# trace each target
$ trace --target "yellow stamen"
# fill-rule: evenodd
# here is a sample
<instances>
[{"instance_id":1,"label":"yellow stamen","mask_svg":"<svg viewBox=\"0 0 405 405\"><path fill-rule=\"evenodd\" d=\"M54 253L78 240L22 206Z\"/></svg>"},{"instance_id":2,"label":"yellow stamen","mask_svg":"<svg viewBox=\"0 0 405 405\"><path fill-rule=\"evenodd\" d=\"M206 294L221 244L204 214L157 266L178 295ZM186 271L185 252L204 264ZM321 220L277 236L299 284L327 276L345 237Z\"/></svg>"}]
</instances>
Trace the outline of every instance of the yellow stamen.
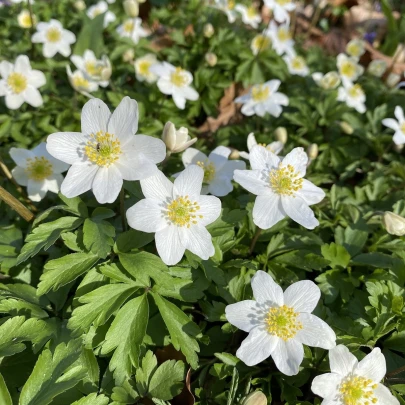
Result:
<instances>
[{"instance_id":1,"label":"yellow stamen","mask_svg":"<svg viewBox=\"0 0 405 405\"><path fill-rule=\"evenodd\" d=\"M108 167L116 161L118 160L122 152L120 142L114 135L107 132L100 131L95 134L91 134L91 137L84 149L86 154L90 161L100 166L104 166Z\"/></svg>"},{"instance_id":2,"label":"yellow stamen","mask_svg":"<svg viewBox=\"0 0 405 405\"><path fill-rule=\"evenodd\" d=\"M35 26L36 19L34 15L32 20L31 17L30 13L26 10L25 10L21 12L18 18L19 24L22 28L31 28L33 25L33 20Z\"/></svg>"},{"instance_id":3,"label":"yellow stamen","mask_svg":"<svg viewBox=\"0 0 405 405\"><path fill-rule=\"evenodd\" d=\"M276 0L276 3L283 6L289 3L290 3L291 0Z\"/></svg>"},{"instance_id":4,"label":"yellow stamen","mask_svg":"<svg viewBox=\"0 0 405 405\"><path fill-rule=\"evenodd\" d=\"M356 84L351 87L348 92L351 97L356 98L362 96L364 93L361 86L358 84Z\"/></svg>"},{"instance_id":5,"label":"yellow stamen","mask_svg":"<svg viewBox=\"0 0 405 405\"><path fill-rule=\"evenodd\" d=\"M400 127L401 131L405 134L405 121Z\"/></svg>"},{"instance_id":6,"label":"yellow stamen","mask_svg":"<svg viewBox=\"0 0 405 405\"><path fill-rule=\"evenodd\" d=\"M9 85L14 94L19 94L24 91L27 87L27 78L22 74L17 72L13 72L8 76L7 81L8 87Z\"/></svg>"},{"instance_id":7,"label":"yellow stamen","mask_svg":"<svg viewBox=\"0 0 405 405\"><path fill-rule=\"evenodd\" d=\"M250 18L254 18L257 14L256 8L253 6L251 6L247 8L247 16Z\"/></svg>"},{"instance_id":8,"label":"yellow stamen","mask_svg":"<svg viewBox=\"0 0 405 405\"><path fill-rule=\"evenodd\" d=\"M200 207L196 201L191 202L189 198L186 194L186 196L179 196L168 205L166 214L168 219L172 223L177 226L182 227L186 226L188 228L193 224L197 224L197 220L203 218L203 216L195 214L200 210Z\"/></svg>"},{"instance_id":9,"label":"yellow stamen","mask_svg":"<svg viewBox=\"0 0 405 405\"><path fill-rule=\"evenodd\" d=\"M378 385L371 380L360 376L350 375L344 380L339 387L339 392L340 392L342 401L344 405L370 405L370 403L375 404L377 403L377 399L374 395L374 391Z\"/></svg>"},{"instance_id":10,"label":"yellow stamen","mask_svg":"<svg viewBox=\"0 0 405 405\"><path fill-rule=\"evenodd\" d=\"M305 66L305 61L302 57L298 56L294 58L291 63L292 68L296 70L302 70Z\"/></svg>"},{"instance_id":11,"label":"yellow stamen","mask_svg":"<svg viewBox=\"0 0 405 405\"><path fill-rule=\"evenodd\" d=\"M269 178L270 186L274 192L280 195L293 196L296 192L302 188L303 184L303 179L298 177L298 173L296 173L294 167L291 165L284 166L280 162L278 169L273 169L270 171Z\"/></svg>"},{"instance_id":12,"label":"yellow stamen","mask_svg":"<svg viewBox=\"0 0 405 405\"><path fill-rule=\"evenodd\" d=\"M44 157L36 157L32 159L27 159L27 166L25 170L29 178L35 181L40 181L45 179L50 176L53 172L53 167L49 160Z\"/></svg>"},{"instance_id":13,"label":"yellow stamen","mask_svg":"<svg viewBox=\"0 0 405 405\"><path fill-rule=\"evenodd\" d=\"M89 87L89 81L83 77L79 75L75 75L72 79L73 85L74 88L80 90L87 90Z\"/></svg>"},{"instance_id":14,"label":"yellow stamen","mask_svg":"<svg viewBox=\"0 0 405 405\"><path fill-rule=\"evenodd\" d=\"M268 99L270 94L270 90L268 86L262 85L257 85L253 87L251 93L252 99L256 102L262 102Z\"/></svg>"},{"instance_id":15,"label":"yellow stamen","mask_svg":"<svg viewBox=\"0 0 405 405\"><path fill-rule=\"evenodd\" d=\"M62 34L59 28L55 27L51 27L47 30L46 35L46 37L48 41L53 43L56 42L60 41L61 39Z\"/></svg>"},{"instance_id":16,"label":"yellow stamen","mask_svg":"<svg viewBox=\"0 0 405 405\"><path fill-rule=\"evenodd\" d=\"M145 76L149 74L150 73L149 69L152 64L152 62L148 60L143 60L138 63L138 70L140 74Z\"/></svg>"},{"instance_id":17,"label":"yellow stamen","mask_svg":"<svg viewBox=\"0 0 405 405\"><path fill-rule=\"evenodd\" d=\"M104 68L95 61L87 61L85 64L85 69L88 73L89 75L94 76L100 76L102 69Z\"/></svg>"},{"instance_id":18,"label":"yellow stamen","mask_svg":"<svg viewBox=\"0 0 405 405\"><path fill-rule=\"evenodd\" d=\"M259 52L270 48L271 42L270 38L266 36L259 34L258 35L254 37L252 44L252 48L258 51Z\"/></svg>"},{"instance_id":19,"label":"yellow stamen","mask_svg":"<svg viewBox=\"0 0 405 405\"><path fill-rule=\"evenodd\" d=\"M127 33L132 33L134 29L134 22L132 20L128 20L124 23L123 28L123 30Z\"/></svg>"},{"instance_id":20,"label":"yellow stamen","mask_svg":"<svg viewBox=\"0 0 405 405\"><path fill-rule=\"evenodd\" d=\"M356 67L354 63L350 61L346 61L342 63L340 70L342 75L346 76L350 78L354 77L356 73Z\"/></svg>"},{"instance_id":21,"label":"yellow stamen","mask_svg":"<svg viewBox=\"0 0 405 405\"><path fill-rule=\"evenodd\" d=\"M278 29L277 35L278 39L282 42L285 42L291 39L291 34L287 28L282 27Z\"/></svg>"},{"instance_id":22,"label":"yellow stamen","mask_svg":"<svg viewBox=\"0 0 405 405\"><path fill-rule=\"evenodd\" d=\"M177 67L175 71L171 74L171 81L175 86L179 87L183 87L187 85L188 83L188 79L185 73L185 72L186 71L179 67Z\"/></svg>"},{"instance_id":23,"label":"yellow stamen","mask_svg":"<svg viewBox=\"0 0 405 405\"><path fill-rule=\"evenodd\" d=\"M353 43L349 43L347 47L347 52L350 56L351 55L355 57L358 57L360 54L361 49L358 43L352 42Z\"/></svg>"},{"instance_id":24,"label":"yellow stamen","mask_svg":"<svg viewBox=\"0 0 405 405\"><path fill-rule=\"evenodd\" d=\"M204 178L203 182L205 183L209 183L210 182L214 179L216 171L215 169L215 165L211 162L208 159L206 162L198 161L197 164L200 167L204 170Z\"/></svg>"},{"instance_id":25,"label":"yellow stamen","mask_svg":"<svg viewBox=\"0 0 405 405\"><path fill-rule=\"evenodd\" d=\"M278 337L285 341L291 339L295 336L297 332L303 328L302 323L297 320L298 314L293 308L285 305L279 307L273 307L269 309L266 319L267 326L267 330L270 334Z\"/></svg>"},{"instance_id":26,"label":"yellow stamen","mask_svg":"<svg viewBox=\"0 0 405 405\"><path fill-rule=\"evenodd\" d=\"M235 0L228 0L227 5L228 5L228 9L231 10L233 10L234 9L236 4Z\"/></svg>"}]
</instances>

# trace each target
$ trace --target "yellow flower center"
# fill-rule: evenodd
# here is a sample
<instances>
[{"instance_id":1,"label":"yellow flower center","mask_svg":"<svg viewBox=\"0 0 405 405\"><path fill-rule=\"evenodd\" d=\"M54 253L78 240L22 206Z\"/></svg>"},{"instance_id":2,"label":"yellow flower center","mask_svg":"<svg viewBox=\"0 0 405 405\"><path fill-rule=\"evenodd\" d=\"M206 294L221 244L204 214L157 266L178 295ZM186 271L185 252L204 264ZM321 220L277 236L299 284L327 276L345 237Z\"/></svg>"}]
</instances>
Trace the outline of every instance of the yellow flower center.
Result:
<instances>
[{"instance_id":1,"label":"yellow flower center","mask_svg":"<svg viewBox=\"0 0 405 405\"><path fill-rule=\"evenodd\" d=\"M98 8L94 8L96 9L93 9L93 14L92 12L93 18L94 18L99 15L102 14L102 10Z\"/></svg>"},{"instance_id":2,"label":"yellow flower center","mask_svg":"<svg viewBox=\"0 0 405 405\"><path fill-rule=\"evenodd\" d=\"M344 61L340 69L342 75L349 77L349 78L354 77L354 76L356 72L356 67L353 62L348 61Z\"/></svg>"},{"instance_id":3,"label":"yellow flower center","mask_svg":"<svg viewBox=\"0 0 405 405\"><path fill-rule=\"evenodd\" d=\"M134 29L134 25L135 26L133 21L131 20L129 20L125 22L123 26L123 30L127 33L132 33Z\"/></svg>"},{"instance_id":4,"label":"yellow flower center","mask_svg":"<svg viewBox=\"0 0 405 405\"><path fill-rule=\"evenodd\" d=\"M88 73L89 75L94 76L101 76L102 66L100 65L95 61L87 61L85 64L85 69Z\"/></svg>"},{"instance_id":5,"label":"yellow flower center","mask_svg":"<svg viewBox=\"0 0 405 405\"><path fill-rule=\"evenodd\" d=\"M256 102L262 102L268 99L268 98L270 94L270 88L264 85L258 85L253 87L251 93L252 99Z\"/></svg>"},{"instance_id":6,"label":"yellow flower center","mask_svg":"<svg viewBox=\"0 0 405 405\"><path fill-rule=\"evenodd\" d=\"M247 8L247 16L250 18L254 18L257 14L256 8L253 6L251 6Z\"/></svg>"},{"instance_id":7,"label":"yellow flower center","mask_svg":"<svg viewBox=\"0 0 405 405\"><path fill-rule=\"evenodd\" d=\"M360 376L355 376L351 375L342 382L339 388L339 392L341 393L342 397L342 402L346 405L369 405L377 403L377 399L374 395L374 391L378 385L371 380Z\"/></svg>"},{"instance_id":8,"label":"yellow flower center","mask_svg":"<svg viewBox=\"0 0 405 405\"><path fill-rule=\"evenodd\" d=\"M289 3L290 3L290 0L276 0L276 3L282 6L284 6Z\"/></svg>"},{"instance_id":9,"label":"yellow flower center","mask_svg":"<svg viewBox=\"0 0 405 405\"><path fill-rule=\"evenodd\" d=\"M77 75L72 78L73 86L73 87L80 90L81 89L87 90L89 87L89 81L83 77L78 75Z\"/></svg>"},{"instance_id":10,"label":"yellow flower center","mask_svg":"<svg viewBox=\"0 0 405 405\"><path fill-rule=\"evenodd\" d=\"M295 192L301 189L303 185L303 179L299 177L295 171L294 167L290 165L284 166L283 167L281 162L278 169L272 169L269 174L269 180L272 190L276 193L280 195L293 196Z\"/></svg>"},{"instance_id":11,"label":"yellow flower center","mask_svg":"<svg viewBox=\"0 0 405 405\"><path fill-rule=\"evenodd\" d=\"M53 43L57 42L61 40L61 32L59 28L55 27L52 27L48 29L46 33L46 37L48 41Z\"/></svg>"},{"instance_id":12,"label":"yellow flower center","mask_svg":"<svg viewBox=\"0 0 405 405\"><path fill-rule=\"evenodd\" d=\"M269 48L271 44L271 41L269 37L259 34L253 40L253 48L259 51L265 50Z\"/></svg>"},{"instance_id":13,"label":"yellow flower center","mask_svg":"<svg viewBox=\"0 0 405 405\"><path fill-rule=\"evenodd\" d=\"M321 86L326 89L331 89L337 87L337 86L339 83L340 79L338 75L339 74L334 74L334 72L328 72L321 80Z\"/></svg>"},{"instance_id":14,"label":"yellow flower center","mask_svg":"<svg viewBox=\"0 0 405 405\"><path fill-rule=\"evenodd\" d=\"M400 127L401 131L405 134L405 121Z\"/></svg>"},{"instance_id":15,"label":"yellow flower center","mask_svg":"<svg viewBox=\"0 0 405 405\"><path fill-rule=\"evenodd\" d=\"M140 61L138 65L138 70L141 75L145 75L145 76L149 74L150 73L149 69L152 64L152 62L148 60L143 60L145 61Z\"/></svg>"},{"instance_id":16,"label":"yellow flower center","mask_svg":"<svg viewBox=\"0 0 405 405\"><path fill-rule=\"evenodd\" d=\"M361 49L359 45L360 44L354 43L349 43L347 47L347 53L355 57L359 56Z\"/></svg>"},{"instance_id":17,"label":"yellow flower center","mask_svg":"<svg viewBox=\"0 0 405 405\"><path fill-rule=\"evenodd\" d=\"M29 178L35 181L40 181L45 179L50 176L53 172L53 167L49 160L44 157L36 157L32 159L27 159L27 166L25 170Z\"/></svg>"},{"instance_id":18,"label":"yellow flower center","mask_svg":"<svg viewBox=\"0 0 405 405\"><path fill-rule=\"evenodd\" d=\"M30 12L25 11L20 15L19 22L21 27L24 28L31 28L33 24L33 22L29 13ZM35 18L32 19L35 21Z\"/></svg>"},{"instance_id":19,"label":"yellow flower center","mask_svg":"<svg viewBox=\"0 0 405 405\"><path fill-rule=\"evenodd\" d=\"M348 92L351 97L355 98L360 97L363 93L362 87L358 84L356 84L351 87Z\"/></svg>"},{"instance_id":20,"label":"yellow flower center","mask_svg":"<svg viewBox=\"0 0 405 405\"><path fill-rule=\"evenodd\" d=\"M187 85L188 83L188 79L185 73L185 72L186 71L179 67L177 67L175 71L171 74L171 81L175 86L179 87L183 87Z\"/></svg>"},{"instance_id":21,"label":"yellow flower center","mask_svg":"<svg viewBox=\"0 0 405 405\"><path fill-rule=\"evenodd\" d=\"M27 78L22 74L17 72L13 72L8 76L7 83L13 92L13 93L18 94L24 91L27 87Z\"/></svg>"},{"instance_id":22,"label":"yellow flower center","mask_svg":"<svg viewBox=\"0 0 405 405\"><path fill-rule=\"evenodd\" d=\"M283 27L282 27L278 29L277 36L280 42L285 42L291 39L291 35L288 29Z\"/></svg>"},{"instance_id":23,"label":"yellow flower center","mask_svg":"<svg viewBox=\"0 0 405 405\"><path fill-rule=\"evenodd\" d=\"M122 152L120 142L114 135L107 132L100 131L95 134L91 134L91 139L87 143L84 149L86 154L90 161L100 166L104 166L108 167L116 161L118 160Z\"/></svg>"},{"instance_id":24,"label":"yellow flower center","mask_svg":"<svg viewBox=\"0 0 405 405\"><path fill-rule=\"evenodd\" d=\"M275 335L285 341L291 339L295 336L297 332L303 328L302 323L297 320L298 314L293 308L285 305L279 307L274 307L270 308L266 317L267 330L271 335Z\"/></svg>"},{"instance_id":25,"label":"yellow flower center","mask_svg":"<svg viewBox=\"0 0 405 405\"><path fill-rule=\"evenodd\" d=\"M204 177L203 181L204 183L208 183L212 181L214 179L216 171L215 169L215 165L211 162L208 159L206 162L198 161L197 164L200 167L204 170Z\"/></svg>"},{"instance_id":26,"label":"yellow flower center","mask_svg":"<svg viewBox=\"0 0 405 405\"><path fill-rule=\"evenodd\" d=\"M305 61L302 57L298 56L292 60L291 65L293 69L300 70L304 68L305 66Z\"/></svg>"},{"instance_id":27,"label":"yellow flower center","mask_svg":"<svg viewBox=\"0 0 405 405\"><path fill-rule=\"evenodd\" d=\"M203 218L203 216L195 214L200 210L200 207L196 201L191 202L189 198L186 194L186 196L179 196L168 205L166 214L168 219L175 225L181 227L185 226L189 228L193 224L197 224L197 218Z\"/></svg>"},{"instance_id":28,"label":"yellow flower center","mask_svg":"<svg viewBox=\"0 0 405 405\"><path fill-rule=\"evenodd\" d=\"M230 10L234 9L236 4L235 0L228 0L227 5L229 10Z\"/></svg>"}]
</instances>

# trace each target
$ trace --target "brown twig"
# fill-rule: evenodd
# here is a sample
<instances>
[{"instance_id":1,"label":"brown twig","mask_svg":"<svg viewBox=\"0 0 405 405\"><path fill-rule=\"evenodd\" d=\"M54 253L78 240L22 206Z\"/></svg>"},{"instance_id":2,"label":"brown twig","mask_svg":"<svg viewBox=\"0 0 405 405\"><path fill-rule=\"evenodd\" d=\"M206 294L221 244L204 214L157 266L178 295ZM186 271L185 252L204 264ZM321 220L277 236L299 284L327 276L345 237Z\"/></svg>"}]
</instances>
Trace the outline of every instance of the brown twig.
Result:
<instances>
[{"instance_id":1,"label":"brown twig","mask_svg":"<svg viewBox=\"0 0 405 405\"><path fill-rule=\"evenodd\" d=\"M0 185L0 199L2 200L21 216L22 218L28 222L32 221L33 217L34 219L34 214L24 205L7 191L2 187Z\"/></svg>"},{"instance_id":2,"label":"brown twig","mask_svg":"<svg viewBox=\"0 0 405 405\"><path fill-rule=\"evenodd\" d=\"M394 370L389 373L386 374L386 377L389 378L396 375L401 373L404 372L405 372L405 366L401 366L403 367L400 367Z\"/></svg>"},{"instance_id":3,"label":"brown twig","mask_svg":"<svg viewBox=\"0 0 405 405\"><path fill-rule=\"evenodd\" d=\"M261 234L262 230L258 226L255 234L251 242L249 253L252 254L256 244Z\"/></svg>"}]
</instances>

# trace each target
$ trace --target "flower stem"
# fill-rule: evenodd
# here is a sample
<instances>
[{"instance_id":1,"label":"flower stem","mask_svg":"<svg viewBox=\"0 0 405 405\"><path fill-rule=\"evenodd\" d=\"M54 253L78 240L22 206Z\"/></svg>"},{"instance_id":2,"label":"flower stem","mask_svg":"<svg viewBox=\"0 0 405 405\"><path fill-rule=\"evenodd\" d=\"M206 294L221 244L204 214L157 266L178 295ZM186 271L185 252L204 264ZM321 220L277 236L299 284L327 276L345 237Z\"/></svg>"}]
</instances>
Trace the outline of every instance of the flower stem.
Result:
<instances>
[{"instance_id":1,"label":"flower stem","mask_svg":"<svg viewBox=\"0 0 405 405\"><path fill-rule=\"evenodd\" d=\"M125 198L124 188L123 186L120 192L120 212L122 224L122 228L124 232L127 230L127 227L125 213L125 208L124 204Z\"/></svg>"},{"instance_id":2,"label":"flower stem","mask_svg":"<svg viewBox=\"0 0 405 405\"><path fill-rule=\"evenodd\" d=\"M250 246L250 250L249 251L250 255L252 254L255 247L256 243L258 240L261 234L262 230L261 228L257 227L256 233L252 239Z\"/></svg>"},{"instance_id":3,"label":"flower stem","mask_svg":"<svg viewBox=\"0 0 405 405\"><path fill-rule=\"evenodd\" d=\"M33 42L32 41L32 35L33 35L35 31L34 24L34 16L33 14L31 0L27 0L27 5L30 17L31 23L30 31L31 35L30 34L31 50L31 59L34 59L35 57L35 47Z\"/></svg>"},{"instance_id":4,"label":"flower stem","mask_svg":"<svg viewBox=\"0 0 405 405\"><path fill-rule=\"evenodd\" d=\"M405 366L401 366L403 367L400 367L386 374L386 377L389 378L396 375L401 373L405 371Z\"/></svg>"},{"instance_id":5,"label":"flower stem","mask_svg":"<svg viewBox=\"0 0 405 405\"><path fill-rule=\"evenodd\" d=\"M21 216L22 218L28 222L29 222L34 218L34 214L24 205L2 187L0 185L0 199L2 200Z\"/></svg>"}]
</instances>

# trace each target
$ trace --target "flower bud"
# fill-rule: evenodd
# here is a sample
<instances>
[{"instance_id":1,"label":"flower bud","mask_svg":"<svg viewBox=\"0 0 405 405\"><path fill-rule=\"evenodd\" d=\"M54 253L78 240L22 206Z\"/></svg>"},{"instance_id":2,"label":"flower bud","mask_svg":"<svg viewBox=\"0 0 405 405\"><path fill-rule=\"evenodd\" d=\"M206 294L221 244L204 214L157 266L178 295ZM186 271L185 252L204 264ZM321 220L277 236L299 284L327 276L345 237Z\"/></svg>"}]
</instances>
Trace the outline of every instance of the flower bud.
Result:
<instances>
[{"instance_id":1,"label":"flower bud","mask_svg":"<svg viewBox=\"0 0 405 405\"><path fill-rule=\"evenodd\" d=\"M240 155L238 150L233 148L228 148L231 149L231 153L229 157L229 159L239 159L240 157Z\"/></svg>"},{"instance_id":2,"label":"flower bud","mask_svg":"<svg viewBox=\"0 0 405 405\"><path fill-rule=\"evenodd\" d=\"M79 11L82 11L86 9L86 6L85 1L81 0L79 0L74 3L74 7Z\"/></svg>"},{"instance_id":3,"label":"flower bud","mask_svg":"<svg viewBox=\"0 0 405 405\"><path fill-rule=\"evenodd\" d=\"M137 0L124 0L123 5L125 12L130 18L133 18L138 17L139 13L139 6Z\"/></svg>"},{"instance_id":4,"label":"flower bud","mask_svg":"<svg viewBox=\"0 0 405 405\"><path fill-rule=\"evenodd\" d=\"M388 211L383 214L382 218L382 222L387 232L392 235L401 236L405 235L405 218L396 214Z\"/></svg>"},{"instance_id":5,"label":"flower bud","mask_svg":"<svg viewBox=\"0 0 405 405\"><path fill-rule=\"evenodd\" d=\"M346 134L351 135L354 131L354 130L351 125L344 121L341 121L339 124L342 131Z\"/></svg>"},{"instance_id":6,"label":"flower bud","mask_svg":"<svg viewBox=\"0 0 405 405\"><path fill-rule=\"evenodd\" d=\"M192 139L188 134L188 128L182 127L176 131L174 124L169 121L165 125L162 135L162 139L166 145L168 152L173 153L178 153L183 151L196 142L197 138Z\"/></svg>"},{"instance_id":7,"label":"flower bud","mask_svg":"<svg viewBox=\"0 0 405 405\"><path fill-rule=\"evenodd\" d=\"M307 154L310 160L313 160L317 158L319 150L318 145L314 143L314 144L309 145L309 147L307 149Z\"/></svg>"},{"instance_id":8,"label":"flower bud","mask_svg":"<svg viewBox=\"0 0 405 405\"><path fill-rule=\"evenodd\" d=\"M204 35L206 38L210 38L214 35L215 31L213 25L209 23L206 23L203 30Z\"/></svg>"},{"instance_id":9,"label":"flower bud","mask_svg":"<svg viewBox=\"0 0 405 405\"><path fill-rule=\"evenodd\" d=\"M35 26L37 22L37 19L35 15L32 15L32 21L31 19L31 15L29 11L27 10L22 10L18 15L17 20L18 18L18 23L21 28L25 28L26 29L30 28L34 25Z\"/></svg>"},{"instance_id":10,"label":"flower bud","mask_svg":"<svg viewBox=\"0 0 405 405\"><path fill-rule=\"evenodd\" d=\"M382 76L385 72L387 68L387 62L383 60L372 60L368 66L367 71L367 72L377 77L382 77Z\"/></svg>"},{"instance_id":11,"label":"flower bud","mask_svg":"<svg viewBox=\"0 0 405 405\"><path fill-rule=\"evenodd\" d=\"M266 396L260 391L255 391L247 396L242 402L241 405L267 405L268 403Z\"/></svg>"},{"instance_id":12,"label":"flower bud","mask_svg":"<svg viewBox=\"0 0 405 405\"><path fill-rule=\"evenodd\" d=\"M122 56L122 60L125 62L133 62L135 55L135 54L133 49L127 49Z\"/></svg>"},{"instance_id":13,"label":"flower bud","mask_svg":"<svg viewBox=\"0 0 405 405\"><path fill-rule=\"evenodd\" d=\"M112 74L112 67L110 61L108 57L104 55L102 58L103 66L101 70L100 76L103 81L108 81L110 78Z\"/></svg>"},{"instance_id":14,"label":"flower bud","mask_svg":"<svg viewBox=\"0 0 405 405\"><path fill-rule=\"evenodd\" d=\"M216 54L212 53L213 52L209 52L205 54L205 59L209 66L214 67L217 63L217 59L218 61Z\"/></svg>"},{"instance_id":15,"label":"flower bud","mask_svg":"<svg viewBox=\"0 0 405 405\"><path fill-rule=\"evenodd\" d=\"M390 73L386 79L386 83L388 87L395 87L399 82L401 78L400 74Z\"/></svg>"},{"instance_id":16,"label":"flower bud","mask_svg":"<svg viewBox=\"0 0 405 405\"><path fill-rule=\"evenodd\" d=\"M276 138L276 139L284 144L286 144L288 138L288 134L286 128L284 127L279 127L277 128L276 129L274 133Z\"/></svg>"}]
</instances>

